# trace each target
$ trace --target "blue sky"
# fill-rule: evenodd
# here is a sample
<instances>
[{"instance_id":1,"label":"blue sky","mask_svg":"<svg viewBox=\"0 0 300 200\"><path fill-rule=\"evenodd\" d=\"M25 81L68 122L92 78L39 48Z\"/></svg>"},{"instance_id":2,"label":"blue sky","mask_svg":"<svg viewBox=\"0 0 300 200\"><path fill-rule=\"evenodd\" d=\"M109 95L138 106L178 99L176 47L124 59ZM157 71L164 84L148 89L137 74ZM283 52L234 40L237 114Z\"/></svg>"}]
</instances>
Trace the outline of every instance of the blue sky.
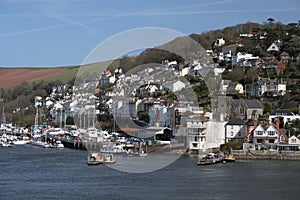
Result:
<instances>
[{"instance_id":1,"label":"blue sky","mask_svg":"<svg viewBox=\"0 0 300 200\"><path fill-rule=\"evenodd\" d=\"M180 0L154 0L148 1L136 0L18 0L0 0L0 67L30 67L80 65L91 50L104 40L115 34L135 28L152 27L168 28L188 35L192 33L200 33L211 30L218 29L250 21L261 23L266 22L269 16L283 23L298 22L300 18L300 0L268 0L264 1L258 0Z\"/></svg>"}]
</instances>

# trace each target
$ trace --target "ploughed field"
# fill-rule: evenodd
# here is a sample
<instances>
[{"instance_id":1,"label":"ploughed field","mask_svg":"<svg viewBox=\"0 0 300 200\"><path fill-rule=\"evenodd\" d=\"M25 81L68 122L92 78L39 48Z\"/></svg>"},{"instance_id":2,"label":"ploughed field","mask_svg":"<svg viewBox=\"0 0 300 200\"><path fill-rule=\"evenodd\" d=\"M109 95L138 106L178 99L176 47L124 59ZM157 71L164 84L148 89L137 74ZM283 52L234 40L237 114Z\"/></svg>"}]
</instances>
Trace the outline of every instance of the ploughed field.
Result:
<instances>
[{"instance_id":1,"label":"ploughed field","mask_svg":"<svg viewBox=\"0 0 300 200\"><path fill-rule=\"evenodd\" d=\"M31 82L44 79L47 78L55 77L60 75L66 70L63 68L55 68L51 69L0 69L0 88L9 88L14 87L20 85L25 82Z\"/></svg>"}]
</instances>

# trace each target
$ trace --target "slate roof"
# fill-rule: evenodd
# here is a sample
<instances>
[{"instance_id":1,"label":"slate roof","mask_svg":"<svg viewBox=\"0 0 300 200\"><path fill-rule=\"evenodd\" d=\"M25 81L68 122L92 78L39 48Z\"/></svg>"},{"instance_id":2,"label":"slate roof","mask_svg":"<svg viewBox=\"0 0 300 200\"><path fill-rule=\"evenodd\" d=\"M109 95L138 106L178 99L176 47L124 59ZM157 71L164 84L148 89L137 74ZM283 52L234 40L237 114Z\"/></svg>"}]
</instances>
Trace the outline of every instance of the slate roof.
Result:
<instances>
[{"instance_id":1,"label":"slate roof","mask_svg":"<svg viewBox=\"0 0 300 200\"><path fill-rule=\"evenodd\" d=\"M254 126L254 121L251 119L247 121L246 125L250 126Z\"/></svg>"},{"instance_id":2,"label":"slate roof","mask_svg":"<svg viewBox=\"0 0 300 200\"><path fill-rule=\"evenodd\" d=\"M257 100L244 100L245 105L249 108L257 108L260 109L258 108L262 109L263 108L259 101Z\"/></svg>"},{"instance_id":3,"label":"slate roof","mask_svg":"<svg viewBox=\"0 0 300 200\"><path fill-rule=\"evenodd\" d=\"M294 116L294 114L289 110L275 110L269 115L281 115L290 116Z\"/></svg>"},{"instance_id":4,"label":"slate roof","mask_svg":"<svg viewBox=\"0 0 300 200\"><path fill-rule=\"evenodd\" d=\"M236 119L230 119L228 123L225 125L245 125L245 124L244 120L238 118Z\"/></svg>"}]
</instances>

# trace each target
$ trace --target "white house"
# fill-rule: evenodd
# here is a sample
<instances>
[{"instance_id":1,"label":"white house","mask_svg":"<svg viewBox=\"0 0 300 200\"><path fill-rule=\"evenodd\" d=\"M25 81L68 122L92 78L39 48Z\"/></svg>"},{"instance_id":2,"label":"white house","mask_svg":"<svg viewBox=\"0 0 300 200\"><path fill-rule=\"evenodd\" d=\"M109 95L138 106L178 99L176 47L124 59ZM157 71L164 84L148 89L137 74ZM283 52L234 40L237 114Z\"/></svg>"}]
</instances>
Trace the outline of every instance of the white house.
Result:
<instances>
[{"instance_id":1,"label":"white house","mask_svg":"<svg viewBox=\"0 0 300 200\"><path fill-rule=\"evenodd\" d=\"M260 124L254 129L253 134L253 142L256 146L257 151L258 150L262 149L260 148L265 145L268 146L268 149L276 149L276 144L278 144L281 139L282 142L286 140L285 139L279 138L279 133L278 131L272 124L268 127L264 127Z\"/></svg>"},{"instance_id":2,"label":"white house","mask_svg":"<svg viewBox=\"0 0 300 200\"><path fill-rule=\"evenodd\" d=\"M300 115L296 115L292 112L288 110L275 110L269 115L269 119L272 123L273 122L277 119L278 119L283 123L284 127L286 123L298 119L300 120Z\"/></svg>"},{"instance_id":3,"label":"white house","mask_svg":"<svg viewBox=\"0 0 300 200\"><path fill-rule=\"evenodd\" d=\"M250 138L249 142L244 143L243 147L244 149L253 150L260 150L264 147L268 150L272 149L273 150L284 150L290 148L290 146L288 142L288 138L285 133L282 132L279 127L279 120L275 120L275 124L271 123L270 124L270 120L267 120L266 124L260 124L255 127L251 132L250 134L251 136L251 140Z\"/></svg>"},{"instance_id":4,"label":"white house","mask_svg":"<svg viewBox=\"0 0 300 200\"><path fill-rule=\"evenodd\" d=\"M236 55L232 56L232 65L235 66L247 67L251 67L255 66L258 60L259 60L259 56L253 56L253 54L244 53L246 54L244 54L240 52L239 51Z\"/></svg>"},{"instance_id":5,"label":"white house","mask_svg":"<svg viewBox=\"0 0 300 200\"><path fill-rule=\"evenodd\" d=\"M221 91L219 92L222 92L224 94L230 94L232 95L237 93L242 94L244 93L244 90L243 85L237 82L233 82L230 80L222 80L221 83L221 88L220 86Z\"/></svg>"},{"instance_id":6,"label":"white house","mask_svg":"<svg viewBox=\"0 0 300 200\"><path fill-rule=\"evenodd\" d=\"M293 137L292 135L289 139L289 144L298 145L299 148L300 146L300 139L293 135Z\"/></svg>"},{"instance_id":7,"label":"white house","mask_svg":"<svg viewBox=\"0 0 300 200\"><path fill-rule=\"evenodd\" d=\"M279 51L280 50L280 46L278 42L274 42L268 47L267 51Z\"/></svg>"},{"instance_id":8,"label":"white house","mask_svg":"<svg viewBox=\"0 0 300 200\"><path fill-rule=\"evenodd\" d=\"M251 96L261 97L264 96L282 96L286 94L286 84L281 81L276 80L278 79L260 78L256 83L251 86Z\"/></svg>"},{"instance_id":9,"label":"white house","mask_svg":"<svg viewBox=\"0 0 300 200\"><path fill-rule=\"evenodd\" d=\"M221 46L225 44L225 40L222 38L220 38L215 41L214 46Z\"/></svg>"},{"instance_id":10,"label":"white house","mask_svg":"<svg viewBox=\"0 0 300 200\"><path fill-rule=\"evenodd\" d=\"M114 76L110 76L109 79L110 84L111 83L115 83L116 79L115 74Z\"/></svg>"},{"instance_id":11,"label":"white house","mask_svg":"<svg viewBox=\"0 0 300 200\"><path fill-rule=\"evenodd\" d=\"M168 67L173 65L177 65L177 61L173 61L169 62L167 60L167 63Z\"/></svg>"},{"instance_id":12,"label":"white house","mask_svg":"<svg viewBox=\"0 0 300 200\"><path fill-rule=\"evenodd\" d=\"M222 74L225 70L225 68L216 68L212 69L214 70L214 75L217 76L220 74Z\"/></svg>"},{"instance_id":13,"label":"white house","mask_svg":"<svg viewBox=\"0 0 300 200\"><path fill-rule=\"evenodd\" d=\"M169 82L163 85L165 86L165 87L174 92L179 91L184 88L185 88L185 83L179 80L174 82Z\"/></svg>"},{"instance_id":14,"label":"white house","mask_svg":"<svg viewBox=\"0 0 300 200\"><path fill-rule=\"evenodd\" d=\"M150 84L144 88L150 93L151 94L152 94L157 91L159 90L156 85L152 85Z\"/></svg>"},{"instance_id":15,"label":"white house","mask_svg":"<svg viewBox=\"0 0 300 200\"><path fill-rule=\"evenodd\" d=\"M47 100L46 103L46 107L49 108L52 104L53 106L54 102L50 100Z\"/></svg>"},{"instance_id":16,"label":"white house","mask_svg":"<svg viewBox=\"0 0 300 200\"><path fill-rule=\"evenodd\" d=\"M194 152L205 151L207 148L207 124L208 120L206 119L199 119L199 117L191 118L193 117L187 117L189 118L184 118L184 123L186 128L187 142L187 147L190 152Z\"/></svg>"},{"instance_id":17,"label":"white house","mask_svg":"<svg viewBox=\"0 0 300 200\"><path fill-rule=\"evenodd\" d=\"M240 119L230 119L226 125L225 126L225 142L227 142L233 140L237 141L237 143L242 144L243 144L244 138L244 136L247 130L247 128L244 120Z\"/></svg>"},{"instance_id":18,"label":"white house","mask_svg":"<svg viewBox=\"0 0 300 200\"><path fill-rule=\"evenodd\" d=\"M180 74L180 76L184 76L188 74L190 70L190 68L188 67L184 67L186 68L181 69Z\"/></svg>"}]
</instances>

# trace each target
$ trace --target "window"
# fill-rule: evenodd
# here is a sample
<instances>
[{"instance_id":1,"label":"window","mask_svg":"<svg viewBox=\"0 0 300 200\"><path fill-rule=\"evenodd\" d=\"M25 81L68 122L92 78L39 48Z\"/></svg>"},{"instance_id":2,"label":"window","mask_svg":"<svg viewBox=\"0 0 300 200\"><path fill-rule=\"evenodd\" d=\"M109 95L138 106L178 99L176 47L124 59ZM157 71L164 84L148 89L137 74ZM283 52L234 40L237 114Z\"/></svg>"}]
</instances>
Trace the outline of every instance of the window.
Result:
<instances>
[{"instance_id":1,"label":"window","mask_svg":"<svg viewBox=\"0 0 300 200\"><path fill-rule=\"evenodd\" d=\"M270 136L274 136L276 133L276 131L268 131L268 135Z\"/></svg>"},{"instance_id":2,"label":"window","mask_svg":"<svg viewBox=\"0 0 300 200\"><path fill-rule=\"evenodd\" d=\"M262 143L262 139L257 139L257 143Z\"/></svg>"},{"instance_id":3,"label":"window","mask_svg":"<svg viewBox=\"0 0 300 200\"><path fill-rule=\"evenodd\" d=\"M240 114L244 114L244 109L241 105L240 110Z\"/></svg>"},{"instance_id":4,"label":"window","mask_svg":"<svg viewBox=\"0 0 300 200\"><path fill-rule=\"evenodd\" d=\"M269 139L269 143L274 143L276 141L273 139Z\"/></svg>"},{"instance_id":5,"label":"window","mask_svg":"<svg viewBox=\"0 0 300 200\"><path fill-rule=\"evenodd\" d=\"M263 135L263 131L256 131L256 135Z\"/></svg>"},{"instance_id":6,"label":"window","mask_svg":"<svg viewBox=\"0 0 300 200\"><path fill-rule=\"evenodd\" d=\"M285 137L281 135L280 138L280 142L284 142L285 141Z\"/></svg>"}]
</instances>

